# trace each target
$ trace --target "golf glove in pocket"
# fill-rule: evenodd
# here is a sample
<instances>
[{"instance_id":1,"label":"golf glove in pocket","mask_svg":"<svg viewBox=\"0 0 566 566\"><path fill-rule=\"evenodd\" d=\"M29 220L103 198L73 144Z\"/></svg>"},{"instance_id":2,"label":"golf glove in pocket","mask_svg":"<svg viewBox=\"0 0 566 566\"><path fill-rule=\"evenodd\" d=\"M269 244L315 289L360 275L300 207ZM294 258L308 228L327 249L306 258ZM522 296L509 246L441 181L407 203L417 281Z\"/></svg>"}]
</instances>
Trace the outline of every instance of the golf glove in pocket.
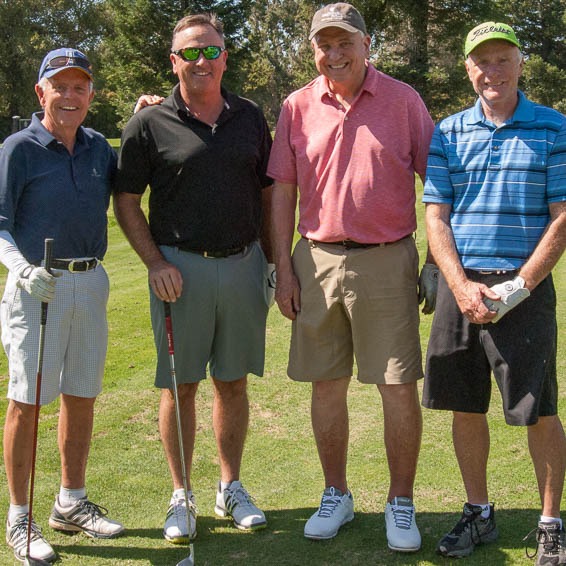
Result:
<instances>
[{"instance_id":1,"label":"golf glove in pocket","mask_svg":"<svg viewBox=\"0 0 566 566\"><path fill-rule=\"evenodd\" d=\"M60 277L61 273L57 273L52 276L44 267L37 267L29 265L20 272L16 285L20 288L26 291L33 297L43 302L50 302L55 296L55 291L56 277Z\"/></svg>"},{"instance_id":2,"label":"golf glove in pocket","mask_svg":"<svg viewBox=\"0 0 566 566\"><path fill-rule=\"evenodd\" d=\"M267 288L267 303L269 308L271 308L275 301L276 279L276 271L275 264L271 263L267 263L267 283L266 281Z\"/></svg>"},{"instance_id":3,"label":"golf glove in pocket","mask_svg":"<svg viewBox=\"0 0 566 566\"><path fill-rule=\"evenodd\" d=\"M509 311L525 299L530 296L530 291L524 287L525 283L524 279L518 275L515 278L493 286L490 289L502 297L497 301L484 297L483 301L487 308L492 311L497 311L497 316L490 322L496 323Z\"/></svg>"},{"instance_id":4,"label":"golf glove in pocket","mask_svg":"<svg viewBox=\"0 0 566 566\"><path fill-rule=\"evenodd\" d=\"M425 302L422 312L425 314L429 314L433 313L435 309L438 284L439 269L435 264L425 263L422 268L418 283L418 300L419 304Z\"/></svg>"}]
</instances>

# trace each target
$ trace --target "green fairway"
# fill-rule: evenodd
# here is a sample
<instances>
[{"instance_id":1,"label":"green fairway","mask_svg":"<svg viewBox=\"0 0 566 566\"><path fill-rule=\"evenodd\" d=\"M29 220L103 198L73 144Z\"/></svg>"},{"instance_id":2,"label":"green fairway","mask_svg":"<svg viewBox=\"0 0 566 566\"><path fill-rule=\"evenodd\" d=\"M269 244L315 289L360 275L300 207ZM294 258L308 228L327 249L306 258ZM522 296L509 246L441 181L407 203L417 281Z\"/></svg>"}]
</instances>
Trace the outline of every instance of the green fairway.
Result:
<instances>
[{"instance_id":1,"label":"green fairway","mask_svg":"<svg viewBox=\"0 0 566 566\"><path fill-rule=\"evenodd\" d=\"M415 492L418 525L424 538L421 552L404 556L387 550L383 512L388 488L388 470L383 441L383 420L377 388L352 381L349 397L350 416L349 485L355 500L356 519L342 529L335 539L323 543L303 538L304 523L318 505L324 485L310 426L310 385L290 382L285 373L291 324L273 307L268 318L266 371L264 378L249 376L250 428L243 460L242 480L260 507L266 511L268 527L256 533L244 533L214 515L215 492L219 471L211 420L211 384L202 383L198 396L197 436L192 481L199 509L198 536L194 545L197 566L275 566L448 565L452 563L435 555L436 540L458 521L465 496L451 442L451 416L442 412L424 410L424 431ZM127 534L117 540L93 541L81 535L63 535L51 530L46 524L59 483L59 460L56 435L58 404L42 409L39 435L34 516L62 558L61 565L136 565L173 566L188 554L187 546L175 546L163 540L162 529L172 487L157 429L158 392L153 386L155 355L149 318L146 270L121 233L114 217L110 212L109 251L104 262L110 276L109 343L104 390L97 403L87 483L90 499L110 509L110 516L125 523ZM462 565L535 564L525 557L523 538L537 523L539 510L538 496L524 429L504 425L499 398L494 394L490 417L492 443L489 476L491 498L495 503L501 538L496 544L478 548ZM558 294L559 337L560 415L566 417L566 306L566 263L564 257L554 273ZM5 521L9 500L4 473L0 478L0 517ZM5 543L0 546L0 565L18 564ZM5 397L7 386L6 356L0 356L1 393ZM424 260L423 206L419 204L419 249ZM422 315L422 345L426 348L431 319ZM7 403L0 403L2 426Z\"/></svg>"}]
</instances>

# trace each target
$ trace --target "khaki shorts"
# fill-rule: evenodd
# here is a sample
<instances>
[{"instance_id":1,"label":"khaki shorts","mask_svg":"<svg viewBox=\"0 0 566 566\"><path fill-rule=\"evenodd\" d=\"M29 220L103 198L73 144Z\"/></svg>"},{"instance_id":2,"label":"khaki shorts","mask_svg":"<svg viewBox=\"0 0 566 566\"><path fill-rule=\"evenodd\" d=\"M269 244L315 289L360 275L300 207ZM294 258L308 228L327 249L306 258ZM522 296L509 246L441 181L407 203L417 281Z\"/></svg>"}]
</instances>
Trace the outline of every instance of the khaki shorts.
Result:
<instances>
[{"instance_id":1,"label":"khaki shorts","mask_svg":"<svg viewBox=\"0 0 566 566\"><path fill-rule=\"evenodd\" d=\"M298 242L293 253L293 266L301 288L301 310L293 322L288 374L294 380L311 382L352 376L354 355L358 366L358 380L365 383L396 384L416 381L422 377L422 358L420 345L417 289L418 273L418 254L413 238L409 237L386 246L347 250L338 245L313 243L303 239Z\"/></svg>"}]
</instances>

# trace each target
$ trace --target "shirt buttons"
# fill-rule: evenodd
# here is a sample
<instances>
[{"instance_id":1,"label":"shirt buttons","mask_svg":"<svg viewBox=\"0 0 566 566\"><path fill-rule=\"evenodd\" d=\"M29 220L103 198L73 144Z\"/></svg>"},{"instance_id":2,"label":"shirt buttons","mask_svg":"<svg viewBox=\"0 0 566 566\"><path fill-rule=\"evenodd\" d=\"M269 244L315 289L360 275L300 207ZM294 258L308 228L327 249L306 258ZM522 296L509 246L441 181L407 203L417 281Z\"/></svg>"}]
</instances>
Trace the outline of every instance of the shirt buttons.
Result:
<instances>
[{"instance_id":1,"label":"shirt buttons","mask_svg":"<svg viewBox=\"0 0 566 566\"><path fill-rule=\"evenodd\" d=\"M494 151L498 151L500 146L496 145L494 145L493 148Z\"/></svg>"}]
</instances>

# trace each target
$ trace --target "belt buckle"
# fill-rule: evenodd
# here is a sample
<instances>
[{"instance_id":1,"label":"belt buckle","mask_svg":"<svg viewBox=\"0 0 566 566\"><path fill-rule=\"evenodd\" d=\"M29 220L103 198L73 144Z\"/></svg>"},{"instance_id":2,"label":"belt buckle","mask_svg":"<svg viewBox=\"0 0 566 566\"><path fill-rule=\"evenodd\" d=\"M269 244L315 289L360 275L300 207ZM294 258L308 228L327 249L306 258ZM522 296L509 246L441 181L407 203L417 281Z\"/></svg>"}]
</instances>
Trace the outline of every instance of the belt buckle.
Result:
<instances>
[{"instance_id":1,"label":"belt buckle","mask_svg":"<svg viewBox=\"0 0 566 566\"><path fill-rule=\"evenodd\" d=\"M73 260L70 261L68 265L68 271L72 273L78 272L78 270L75 270L75 264L78 263L83 263L78 261L73 259Z\"/></svg>"}]
</instances>

